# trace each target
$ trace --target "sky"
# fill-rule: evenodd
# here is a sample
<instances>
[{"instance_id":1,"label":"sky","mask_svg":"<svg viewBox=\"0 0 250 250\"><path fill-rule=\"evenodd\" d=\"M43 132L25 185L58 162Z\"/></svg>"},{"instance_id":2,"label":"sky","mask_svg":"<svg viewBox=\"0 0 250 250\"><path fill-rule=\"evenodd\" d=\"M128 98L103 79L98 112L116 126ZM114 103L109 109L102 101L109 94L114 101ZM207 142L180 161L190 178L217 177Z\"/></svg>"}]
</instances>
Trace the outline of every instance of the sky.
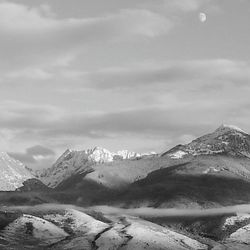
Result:
<instances>
[{"instance_id":1,"label":"sky","mask_svg":"<svg viewBox=\"0 0 250 250\"><path fill-rule=\"evenodd\" d=\"M41 168L48 167L68 148L80 150L101 146L112 151L127 149L131 151L142 152L154 151L161 152L181 143L186 143L199 136L214 130L223 123L235 125L250 132L250 34L249 30L250 18L250 0L76 0L0 0L0 146L0 150L8 152L31 168ZM203 23L199 18L199 13L205 13L208 19Z\"/></svg>"}]
</instances>

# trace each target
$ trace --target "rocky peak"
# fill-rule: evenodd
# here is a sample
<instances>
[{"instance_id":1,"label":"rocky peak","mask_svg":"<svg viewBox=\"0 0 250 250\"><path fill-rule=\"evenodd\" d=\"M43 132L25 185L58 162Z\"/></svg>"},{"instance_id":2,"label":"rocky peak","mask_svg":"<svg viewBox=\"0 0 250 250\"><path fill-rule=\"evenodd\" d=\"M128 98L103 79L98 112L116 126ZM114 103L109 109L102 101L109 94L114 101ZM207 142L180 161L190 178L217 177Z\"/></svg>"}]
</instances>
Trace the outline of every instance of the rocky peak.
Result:
<instances>
[{"instance_id":1,"label":"rocky peak","mask_svg":"<svg viewBox=\"0 0 250 250\"><path fill-rule=\"evenodd\" d=\"M221 154L229 154L235 156L243 156L250 157L250 135L249 135L241 129L235 126L231 125L222 125L217 129L213 133L207 134L194 140L190 143L185 145L180 145L163 154L164 155L168 155L172 158L182 158L187 155L198 155Z\"/></svg>"},{"instance_id":2,"label":"rocky peak","mask_svg":"<svg viewBox=\"0 0 250 250\"><path fill-rule=\"evenodd\" d=\"M150 154L140 154L126 150L119 151L116 153L111 152L105 148L99 147L95 147L91 149L82 150L80 151L67 149L58 159L53 165L53 166L49 168L37 173L36 176L42 180L45 184L51 186L49 187L54 187L72 175L78 173L86 173L92 170L93 165L107 163L119 160L126 160L144 156L148 156Z\"/></svg>"},{"instance_id":3,"label":"rocky peak","mask_svg":"<svg viewBox=\"0 0 250 250\"><path fill-rule=\"evenodd\" d=\"M220 134L229 133L227 132L234 133L238 133L247 134L247 133L238 127L233 125L229 125L223 124L218 128L216 129L214 133Z\"/></svg>"},{"instance_id":4,"label":"rocky peak","mask_svg":"<svg viewBox=\"0 0 250 250\"><path fill-rule=\"evenodd\" d=\"M96 147L93 149L86 150L87 156L88 154L88 159L94 161L92 162L101 163L109 162L113 161L113 154L111 152L104 148L98 147Z\"/></svg>"}]
</instances>

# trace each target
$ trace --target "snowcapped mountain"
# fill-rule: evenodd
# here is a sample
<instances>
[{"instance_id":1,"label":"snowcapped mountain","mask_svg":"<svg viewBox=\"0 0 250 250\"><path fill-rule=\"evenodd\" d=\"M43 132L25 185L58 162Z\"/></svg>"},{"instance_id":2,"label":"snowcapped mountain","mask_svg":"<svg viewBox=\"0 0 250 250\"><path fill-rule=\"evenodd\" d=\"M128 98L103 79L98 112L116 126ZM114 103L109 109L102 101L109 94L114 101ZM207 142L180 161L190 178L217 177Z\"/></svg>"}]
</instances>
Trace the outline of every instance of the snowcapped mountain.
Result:
<instances>
[{"instance_id":1,"label":"snowcapped mountain","mask_svg":"<svg viewBox=\"0 0 250 250\"><path fill-rule=\"evenodd\" d=\"M175 147L163 154L169 156L174 159L178 159L190 155L196 156L197 155L225 154L233 156L243 156L250 157L250 135L245 132L239 128L235 126L231 125L222 125L212 133L208 134L196 139L190 143L185 145L179 145Z\"/></svg>"},{"instance_id":2,"label":"snowcapped mountain","mask_svg":"<svg viewBox=\"0 0 250 250\"><path fill-rule=\"evenodd\" d=\"M99 147L94 148L81 151L71 150L66 150L58 159L52 167L41 172L37 173L37 177L43 181L47 185L50 187L56 187L57 185L71 176L75 174L86 174L92 172L93 170L92 166L99 164L110 163L116 161L134 159L153 154L155 154L154 152L150 153L142 154L137 153L126 150L119 151L115 153L103 148Z\"/></svg>"},{"instance_id":3,"label":"snowcapped mountain","mask_svg":"<svg viewBox=\"0 0 250 250\"><path fill-rule=\"evenodd\" d=\"M20 187L23 186L23 182L34 177L23 164L19 161L14 159L4 152L0 152L0 173L1 171L0 180L0 190L3 191L8 191L15 190Z\"/></svg>"},{"instance_id":4,"label":"snowcapped mountain","mask_svg":"<svg viewBox=\"0 0 250 250\"><path fill-rule=\"evenodd\" d=\"M88 159L96 163L101 163L112 162L116 160L125 160L130 159L143 157L144 156L156 154L155 152L146 153L140 154L141 153L132 152L127 150L123 150L116 152L111 152L101 147L95 147L95 148L84 151L88 155Z\"/></svg>"}]
</instances>

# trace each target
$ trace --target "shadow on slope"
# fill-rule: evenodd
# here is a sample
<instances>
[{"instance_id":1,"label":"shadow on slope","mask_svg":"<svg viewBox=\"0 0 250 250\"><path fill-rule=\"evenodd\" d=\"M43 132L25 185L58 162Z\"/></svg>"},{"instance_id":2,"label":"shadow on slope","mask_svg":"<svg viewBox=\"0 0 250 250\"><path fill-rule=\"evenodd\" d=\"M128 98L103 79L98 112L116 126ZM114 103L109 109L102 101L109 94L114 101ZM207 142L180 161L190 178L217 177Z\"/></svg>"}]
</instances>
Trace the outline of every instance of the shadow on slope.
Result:
<instances>
[{"instance_id":1,"label":"shadow on slope","mask_svg":"<svg viewBox=\"0 0 250 250\"><path fill-rule=\"evenodd\" d=\"M150 201L152 206L157 207L168 204L171 208L177 205L178 201L185 200L196 203L203 207L214 203L225 206L229 205L246 203L250 201L250 182L242 179L212 174L200 175L185 175L177 174L169 168L157 170L151 173L144 179L139 181L129 186L129 188L120 194L120 200L125 201L128 206L134 202L138 203L138 201Z\"/></svg>"},{"instance_id":2,"label":"shadow on slope","mask_svg":"<svg viewBox=\"0 0 250 250\"><path fill-rule=\"evenodd\" d=\"M84 179L71 189L53 191L50 196L61 203L69 203L81 205L117 205L125 207L139 207L143 205L155 207L189 207L193 205L200 207L226 206L231 205L248 203L250 200L250 183L244 180L235 178L212 175L187 175L171 174L169 169L161 169L149 174L146 178L128 186L128 187L121 189L111 189L92 181Z\"/></svg>"},{"instance_id":3,"label":"shadow on slope","mask_svg":"<svg viewBox=\"0 0 250 250\"><path fill-rule=\"evenodd\" d=\"M245 179L241 178L236 175L228 175L223 173L201 174L189 170L194 166L189 163L185 163L175 166L161 169L151 172L147 177L120 189L116 188L114 189L106 187L95 181L84 178L86 173L74 175L60 185L55 189L42 192L0 192L0 196L2 203L9 204L37 204L49 202L55 202L66 204L74 204L87 206L100 205L113 205L127 207L139 207L143 206L160 207L201 207L205 208L219 206L225 206L239 204L249 203L250 199L250 183Z\"/></svg>"}]
</instances>

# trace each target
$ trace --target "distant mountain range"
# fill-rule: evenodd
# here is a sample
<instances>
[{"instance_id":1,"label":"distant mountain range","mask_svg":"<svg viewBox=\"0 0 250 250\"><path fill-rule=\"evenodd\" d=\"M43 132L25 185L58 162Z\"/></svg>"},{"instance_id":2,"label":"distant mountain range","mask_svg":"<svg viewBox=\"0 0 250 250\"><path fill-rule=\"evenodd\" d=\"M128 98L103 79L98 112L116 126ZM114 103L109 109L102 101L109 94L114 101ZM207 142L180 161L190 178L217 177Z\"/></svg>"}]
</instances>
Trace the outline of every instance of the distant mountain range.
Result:
<instances>
[{"instance_id":1,"label":"distant mountain range","mask_svg":"<svg viewBox=\"0 0 250 250\"><path fill-rule=\"evenodd\" d=\"M68 178L76 174L81 174L91 172L93 171L94 166L98 165L105 166L105 164L122 162L126 162L126 160L139 159L147 156L156 155L154 152L142 154L137 153L126 150L119 151L115 153L111 152L106 149L99 147L94 147L96 148L80 151L70 150L68 149L61 155L52 167L40 172L36 172L37 177L43 181L47 185L53 188L57 186Z\"/></svg>"},{"instance_id":2,"label":"distant mountain range","mask_svg":"<svg viewBox=\"0 0 250 250\"><path fill-rule=\"evenodd\" d=\"M185 145L179 145L161 154L152 153L142 154L126 151L121 151L114 153L99 147L82 151L66 150L51 167L43 171L31 172L24 165L5 154L1 157L0 166L2 172L7 173L1 183L1 190L32 190L33 188L46 190L42 184L35 181L26 181L35 177L49 187L56 194L52 197L60 197L65 202L89 202L93 204L122 204L133 207L142 204L157 207L187 206L206 207L244 203L250 201L250 195L248 191L250 187L250 135L235 126L223 125L211 133L200 137ZM21 186L25 180L25 189Z\"/></svg>"}]
</instances>

